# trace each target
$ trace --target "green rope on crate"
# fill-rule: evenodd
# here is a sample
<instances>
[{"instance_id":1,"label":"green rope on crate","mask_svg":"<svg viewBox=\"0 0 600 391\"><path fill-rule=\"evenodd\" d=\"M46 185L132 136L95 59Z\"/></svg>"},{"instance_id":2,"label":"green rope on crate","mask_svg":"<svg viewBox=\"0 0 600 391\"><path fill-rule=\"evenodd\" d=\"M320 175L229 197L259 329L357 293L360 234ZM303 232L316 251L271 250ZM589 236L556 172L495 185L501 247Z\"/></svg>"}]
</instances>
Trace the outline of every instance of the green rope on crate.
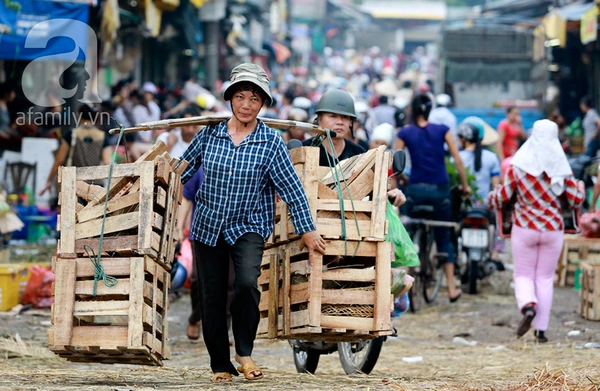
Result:
<instances>
[{"instance_id":1,"label":"green rope on crate","mask_svg":"<svg viewBox=\"0 0 600 391\"><path fill-rule=\"evenodd\" d=\"M117 144L116 145L113 155L112 161L115 161L116 153L117 149L120 144L122 136L124 132L124 126L117 121L111 114L110 117L117 125L120 129L120 132ZM125 152L126 162L129 163L129 157L126 138L123 138L123 145L125 149Z\"/></svg>"},{"instance_id":2,"label":"green rope on crate","mask_svg":"<svg viewBox=\"0 0 600 391\"><path fill-rule=\"evenodd\" d=\"M329 154L325 153L328 163L338 194L340 207L342 231L342 239L344 240L345 256L348 255L347 247L348 243L347 238L346 223L343 193L341 187L341 182L343 182L350 199L358 236L360 236L360 230L355 208L350 190L342 171L341 174L339 171L334 158L330 158ZM326 129L326 137L332 152L336 150L335 149L329 129ZM354 252L353 257L357 254L360 244L359 240Z\"/></svg>"},{"instance_id":3,"label":"green rope on crate","mask_svg":"<svg viewBox=\"0 0 600 391\"><path fill-rule=\"evenodd\" d=\"M115 147L109 167L107 186L101 229L97 258L92 248L88 244L84 245L84 248L88 257L94 266L95 269L93 295L95 298L97 289L97 282L101 279L107 287L114 287L118 282L116 278L106 275L101 264L101 258L103 243L107 210L109 199L113 168L116 159L117 151ZM120 129L119 137L117 143L119 146L124 132L124 126L116 121ZM89 253L88 248L93 252Z\"/></svg>"},{"instance_id":4,"label":"green rope on crate","mask_svg":"<svg viewBox=\"0 0 600 391\"><path fill-rule=\"evenodd\" d=\"M100 262L100 256L96 259L93 248L87 244L84 244L84 249L88 257L94 266L94 278L93 293L93 297L95 297L97 292L97 283L100 279L108 287L112 287L116 285L118 281L115 277L107 276L104 271L103 267Z\"/></svg>"}]
</instances>

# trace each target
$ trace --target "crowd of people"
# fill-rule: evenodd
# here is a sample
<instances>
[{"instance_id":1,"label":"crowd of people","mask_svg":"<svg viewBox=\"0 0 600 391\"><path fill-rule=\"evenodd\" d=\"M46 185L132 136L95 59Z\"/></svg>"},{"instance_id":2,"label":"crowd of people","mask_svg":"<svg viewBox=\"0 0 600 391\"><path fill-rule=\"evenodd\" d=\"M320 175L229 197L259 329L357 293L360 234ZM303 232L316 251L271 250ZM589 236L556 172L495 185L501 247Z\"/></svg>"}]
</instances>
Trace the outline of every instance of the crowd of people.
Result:
<instances>
[{"instance_id":1,"label":"crowd of people","mask_svg":"<svg viewBox=\"0 0 600 391\"><path fill-rule=\"evenodd\" d=\"M194 259L192 277L192 314L188 321L188 338L197 339L202 332L209 353L215 382L229 382L240 370L248 380L258 380L265 375L251 358L258 325L259 290L257 285L264 241L271 233L275 192L288 204L295 229L309 249L324 253L326 244L317 231L305 195L291 163L285 144L294 139L311 146L313 135L297 130L281 131L267 127L259 117L311 122L334 131L340 136L320 147L320 164L327 166L385 144L389 150L405 149L411 159L406 179L387 194L396 207L406 203L402 211L410 216L417 205L434 205L437 220L450 221L452 217L451 180L446 169L448 157L458 170L460 196L489 207L500 208L504 203L515 202L513 238L515 273L515 295L523 317L516 333L522 337L534 323L536 340L545 343L552 298L552 280L562 242L561 196L573 206L581 205L585 195L581 183L575 182L559 138L558 121L537 121L528 139L517 107L511 107L497 129L497 137L489 136L492 131L478 118L469 118L459 124L449 108L453 101L447 94L432 95L432 83L397 76L403 66L398 57L373 51L364 54L331 52L323 56L325 72L317 79L301 72L273 84L263 68L247 62L236 67L216 95L199 85L193 76L186 77L180 89L170 91L149 81L138 87L133 79L121 81L112 88L111 99L95 106L80 105L77 124L65 127L65 123L24 124L32 133L61 139L47 183L40 193L50 190L59 164L83 166L109 163L111 151L120 147L131 160L140 156L159 140L165 143L170 154L190 163L183 175L184 199L178 224L180 241L191 240ZM185 126L169 130L140 132L126 136L126 147L115 146L117 137L108 135L107 129L163 119L192 117L202 115L224 115L228 118L214 127ZM435 237L439 258L446 273L449 301L456 302L463 293L454 282L454 257L448 228L436 228ZM5 147L22 137L8 108L16 90L10 84L0 84L0 136ZM587 146L596 150L598 117L589 101L582 101ZM229 344L235 345L237 368L230 361ZM232 328L233 341L228 337L228 322ZM468 173L475 175L475 182L469 182ZM597 128L589 135L593 120Z\"/></svg>"}]
</instances>

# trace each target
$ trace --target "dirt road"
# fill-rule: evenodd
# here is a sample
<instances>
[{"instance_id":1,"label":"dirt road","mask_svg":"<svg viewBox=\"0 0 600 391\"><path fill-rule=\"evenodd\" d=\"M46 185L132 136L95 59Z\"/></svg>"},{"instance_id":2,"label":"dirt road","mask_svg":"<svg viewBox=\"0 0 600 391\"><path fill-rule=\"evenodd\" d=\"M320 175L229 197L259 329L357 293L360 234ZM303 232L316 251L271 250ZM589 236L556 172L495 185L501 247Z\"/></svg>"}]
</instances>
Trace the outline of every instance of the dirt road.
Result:
<instances>
[{"instance_id":1,"label":"dirt road","mask_svg":"<svg viewBox=\"0 0 600 391\"><path fill-rule=\"evenodd\" d=\"M435 304L415 314L406 314L394 322L400 336L386 341L376 368L370 376L345 376L336 354L322 357L316 376L295 373L291 349L286 341L257 341L254 359L265 368L265 379L255 382L245 381L241 376L235 379L233 386L215 386L209 382L208 358L203 342L191 342L184 336L190 300L184 297L172 303L169 316L172 359L162 368L137 367L128 365L72 364L48 354L43 358L12 358L0 357L0 390L220 390L224 389L253 390L372 390L522 390L516 386L537 381L530 376L544 371L561 374L571 382L568 390L600 389L600 349L590 347L593 342L600 343L600 322L585 321L577 313L578 294L571 288L556 288L555 303L548 335L551 342L542 345L535 343L531 333L518 341L513 334L519 319L513 295L496 295L488 285L478 296L464 295L457 304L450 304L442 293ZM49 318L48 313L44 316L22 315L18 317L0 318L0 337L13 336L18 333L26 343L34 347L45 347ZM454 341L457 336L468 342L477 341L476 347ZM403 358L423 357L421 362L404 362ZM540 387L531 389L568 389ZM40 348L40 355L49 351Z\"/></svg>"}]
</instances>

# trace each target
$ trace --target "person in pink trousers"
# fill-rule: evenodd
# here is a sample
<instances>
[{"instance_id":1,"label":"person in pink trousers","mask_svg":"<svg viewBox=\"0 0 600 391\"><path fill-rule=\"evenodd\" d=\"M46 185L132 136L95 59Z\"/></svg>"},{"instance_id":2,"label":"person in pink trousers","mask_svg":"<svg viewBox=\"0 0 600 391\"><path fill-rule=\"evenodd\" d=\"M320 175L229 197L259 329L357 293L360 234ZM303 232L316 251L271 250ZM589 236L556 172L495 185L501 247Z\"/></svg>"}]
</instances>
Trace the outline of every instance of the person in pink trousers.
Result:
<instances>
[{"instance_id":1,"label":"person in pink trousers","mask_svg":"<svg viewBox=\"0 0 600 391\"><path fill-rule=\"evenodd\" d=\"M561 208L561 199L565 197L571 207L580 205L584 199L584 182L576 182L558 138L558 127L554 122L547 120L535 121L531 135L517 152L506 172L504 183L490 193L489 198L491 207L500 208L503 204L514 202L513 225L511 235L514 272L515 294L518 306L523 316L517 329L517 336L521 337L530 329L533 322L535 336L538 342L547 342L546 331L548 327L552 304L554 275L563 244L563 232L564 226Z\"/></svg>"}]
</instances>

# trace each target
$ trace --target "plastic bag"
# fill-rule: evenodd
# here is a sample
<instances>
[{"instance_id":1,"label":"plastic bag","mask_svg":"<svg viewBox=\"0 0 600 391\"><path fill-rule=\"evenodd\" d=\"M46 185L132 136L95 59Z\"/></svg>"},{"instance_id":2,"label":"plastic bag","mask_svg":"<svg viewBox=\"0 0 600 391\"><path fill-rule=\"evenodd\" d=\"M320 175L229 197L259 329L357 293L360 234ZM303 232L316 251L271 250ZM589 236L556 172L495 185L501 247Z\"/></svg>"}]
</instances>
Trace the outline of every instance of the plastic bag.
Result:
<instances>
[{"instance_id":1,"label":"plastic bag","mask_svg":"<svg viewBox=\"0 0 600 391\"><path fill-rule=\"evenodd\" d=\"M392 312L391 311L391 316L392 318L396 318L407 312L410 307L410 301L409 297L408 292L401 295L399 296L394 298L394 308Z\"/></svg>"},{"instance_id":2,"label":"plastic bag","mask_svg":"<svg viewBox=\"0 0 600 391\"><path fill-rule=\"evenodd\" d=\"M21 302L25 305L30 304L37 308L47 308L51 306L54 301L54 297L52 295L52 285L55 279L55 275L49 268L38 265L29 267L30 276L22 296Z\"/></svg>"},{"instance_id":3,"label":"plastic bag","mask_svg":"<svg viewBox=\"0 0 600 391\"><path fill-rule=\"evenodd\" d=\"M404 266L409 267L418 267L420 263L419 257L415 247L408 233L402 223L392 204L388 200L388 206L386 214L386 219L388 222L388 234L385 240L394 243L395 256L395 260L392 264L392 267L395 268Z\"/></svg>"}]
</instances>

